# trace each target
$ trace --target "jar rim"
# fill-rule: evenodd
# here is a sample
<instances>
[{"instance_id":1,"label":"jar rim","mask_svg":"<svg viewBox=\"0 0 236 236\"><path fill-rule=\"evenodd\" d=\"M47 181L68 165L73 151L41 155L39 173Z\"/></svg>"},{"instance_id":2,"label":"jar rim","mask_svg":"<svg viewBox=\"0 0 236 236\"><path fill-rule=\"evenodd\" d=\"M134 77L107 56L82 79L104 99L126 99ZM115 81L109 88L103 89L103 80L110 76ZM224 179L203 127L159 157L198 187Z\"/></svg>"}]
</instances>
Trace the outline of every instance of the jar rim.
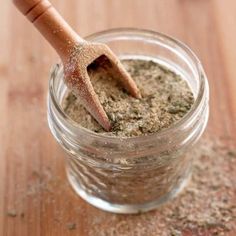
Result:
<instances>
[{"instance_id":1,"label":"jar rim","mask_svg":"<svg viewBox=\"0 0 236 236\"><path fill-rule=\"evenodd\" d=\"M160 39L164 39L173 44L177 46L186 52L193 62L197 70L197 75L199 79L199 87L197 95L195 100L191 108L184 117L177 121L169 127L155 133L146 134L144 135L131 137L113 136L109 135L105 133L97 133L86 128L82 126L74 121L66 114L58 103L55 93L54 89L55 71L55 67L51 74L49 82L49 94L52 101L59 115L77 132L83 133L84 135L88 135L95 138L104 139L104 141L110 140L116 141L127 140L136 142L137 141L145 141L163 137L171 134L171 133L176 131L185 125L186 121L193 119L198 112L198 109L202 103L204 95L206 89L208 93L208 83L201 63L195 54L187 45L180 41L174 38L159 32L154 31L145 29L131 28L114 28L112 29L105 30L86 36L85 39L91 41L96 41L100 38L111 36L110 37L117 35L126 34L144 36L148 36Z\"/></svg>"}]
</instances>

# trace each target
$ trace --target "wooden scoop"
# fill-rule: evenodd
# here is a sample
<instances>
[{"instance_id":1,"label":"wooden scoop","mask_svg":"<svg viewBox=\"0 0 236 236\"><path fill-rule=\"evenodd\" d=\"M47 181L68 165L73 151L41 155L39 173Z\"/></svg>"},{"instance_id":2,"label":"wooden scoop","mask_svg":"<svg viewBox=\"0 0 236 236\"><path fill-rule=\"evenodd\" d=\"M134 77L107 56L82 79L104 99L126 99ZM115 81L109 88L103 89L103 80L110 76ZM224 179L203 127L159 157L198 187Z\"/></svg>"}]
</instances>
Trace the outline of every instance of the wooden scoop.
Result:
<instances>
[{"instance_id":1,"label":"wooden scoop","mask_svg":"<svg viewBox=\"0 0 236 236\"><path fill-rule=\"evenodd\" d=\"M134 97L139 98L140 96L137 86L129 75L125 70L118 58L113 53L106 44L88 42L81 38L65 21L48 0L13 0L14 3L19 10L27 17L54 48L61 58L64 68L64 80L67 85L80 100L82 104L105 130L109 131L111 129L111 125L107 116L92 86L87 69L93 63L110 64L104 68L110 68L119 78L124 88Z\"/></svg>"}]
</instances>

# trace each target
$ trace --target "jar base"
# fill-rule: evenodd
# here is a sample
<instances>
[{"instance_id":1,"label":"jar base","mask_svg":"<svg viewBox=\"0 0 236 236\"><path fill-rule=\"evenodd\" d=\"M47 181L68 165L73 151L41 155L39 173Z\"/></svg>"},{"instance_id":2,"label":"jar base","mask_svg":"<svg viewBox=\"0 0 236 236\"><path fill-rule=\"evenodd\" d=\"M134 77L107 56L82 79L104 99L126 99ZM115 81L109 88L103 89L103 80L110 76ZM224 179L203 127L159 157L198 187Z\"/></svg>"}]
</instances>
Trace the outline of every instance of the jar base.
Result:
<instances>
[{"instance_id":1,"label":"jar base","mask_svg":"<svg viewBox=\"0 0 236 236\"><path fill-rule=\"evenodd\" d=\"M81 188L80 184L78 182L74 176L70 173L68 169L66 169L66 171L69 182L76 193L84 200L95 207L105 211L114 213L123 214L135 214L145 212L156 209L156 208L177 196L188 184L191 176L191 170L186 176L181 183L171 191L160 198L156 200L144 203L145 204L115 204L104 200L89 194Z\"/></svg>"}]
</instances>

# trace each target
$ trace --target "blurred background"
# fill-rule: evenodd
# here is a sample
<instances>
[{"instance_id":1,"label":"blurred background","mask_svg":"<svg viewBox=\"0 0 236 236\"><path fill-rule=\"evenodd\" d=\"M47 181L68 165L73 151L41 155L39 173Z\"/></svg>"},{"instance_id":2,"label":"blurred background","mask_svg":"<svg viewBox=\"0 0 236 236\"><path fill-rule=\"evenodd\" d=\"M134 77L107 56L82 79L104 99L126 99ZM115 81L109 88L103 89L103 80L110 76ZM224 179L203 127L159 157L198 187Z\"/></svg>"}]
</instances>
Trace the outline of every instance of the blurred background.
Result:
<instances>
[{"instance_id":1,"label":"blurred background","mask_svg":"<svg viewBox=\"0 0 236 236\"><path fill-rule=\"evenodd\" d=\"M76 197L66 182L63 165L63 156L47 127L46 114L46 100L48 88L48 80L51 66L59 60L55 52L30 23L16 10L11 1L0 0L0 143L0 235L20 236L35 235L116 235L114 234L89 234L89 220L93 215L99 218L113 217L100 212ZM119 27L132 27L153 30L167 34L184 42L196 53L203 65L210 83L210 118L207 133L216 136L231 137L228 145L236 145L236 25L236 0L230 0L224 1L220 0L51 0L54 5L68 22L82 37L103 30ZM49 192L44 188L45 182L53 176L57 176L61 187L60 192L54 181ZM61 222L67 223L72 221L72 216L78 216L77 232L68 230ZM21 217L15 219L13 211L13 217L7 218L5 213L17 209L17 214L22 213ZM132 233L126 235L159 235L150 231L138 234ZM58 209L64 208L60 216L54 217ZM22 193L31 189L27 197ZM75 212L78 205L82 213ZM60 224L54 218L60 218ZM121 217L119 222L125 219ZM96 227L102 227L98 223Z\"/></svg>"}]
</instances>

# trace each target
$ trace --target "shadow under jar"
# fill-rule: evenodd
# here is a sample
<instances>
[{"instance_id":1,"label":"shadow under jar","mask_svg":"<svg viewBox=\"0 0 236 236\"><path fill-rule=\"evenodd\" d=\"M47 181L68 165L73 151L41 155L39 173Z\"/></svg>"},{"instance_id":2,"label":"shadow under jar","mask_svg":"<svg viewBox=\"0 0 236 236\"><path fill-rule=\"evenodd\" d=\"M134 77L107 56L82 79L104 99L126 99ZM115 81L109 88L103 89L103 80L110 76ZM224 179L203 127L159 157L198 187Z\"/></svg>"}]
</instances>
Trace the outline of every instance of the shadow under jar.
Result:
<instances>
[{"instance_id":1,"label":"shadow under jar","mask_svg":"<svg viewBox=\"0 0 236 236\"><path fill-rule=\"evenodd\" d=\"M48 118L49 126L54 137L66 152L66 167L68 178L73 188L84 200L97 207L104 210L117 213L136 213L150 210L172 198L185 186L191 172L192 161L194 157L189 151L200 137L205 129L207 123L209 110L208 102L209 98L208 83L200 62L190 49L180 42L162 34L150 31L133 29L115 29L93 34L85 39L92 41L106 43L119 57L128 59L137 58L155 61L182 76L188 83L195 97L195 101L190 111L180 120L168 128L157 133L138 137L122 138L95 133L82 127L65 114L62 107L63 100L68 93L68 89L64 83L62 65L56 65L51 74L48 101Z\"/></svg>"}]
</instances>

